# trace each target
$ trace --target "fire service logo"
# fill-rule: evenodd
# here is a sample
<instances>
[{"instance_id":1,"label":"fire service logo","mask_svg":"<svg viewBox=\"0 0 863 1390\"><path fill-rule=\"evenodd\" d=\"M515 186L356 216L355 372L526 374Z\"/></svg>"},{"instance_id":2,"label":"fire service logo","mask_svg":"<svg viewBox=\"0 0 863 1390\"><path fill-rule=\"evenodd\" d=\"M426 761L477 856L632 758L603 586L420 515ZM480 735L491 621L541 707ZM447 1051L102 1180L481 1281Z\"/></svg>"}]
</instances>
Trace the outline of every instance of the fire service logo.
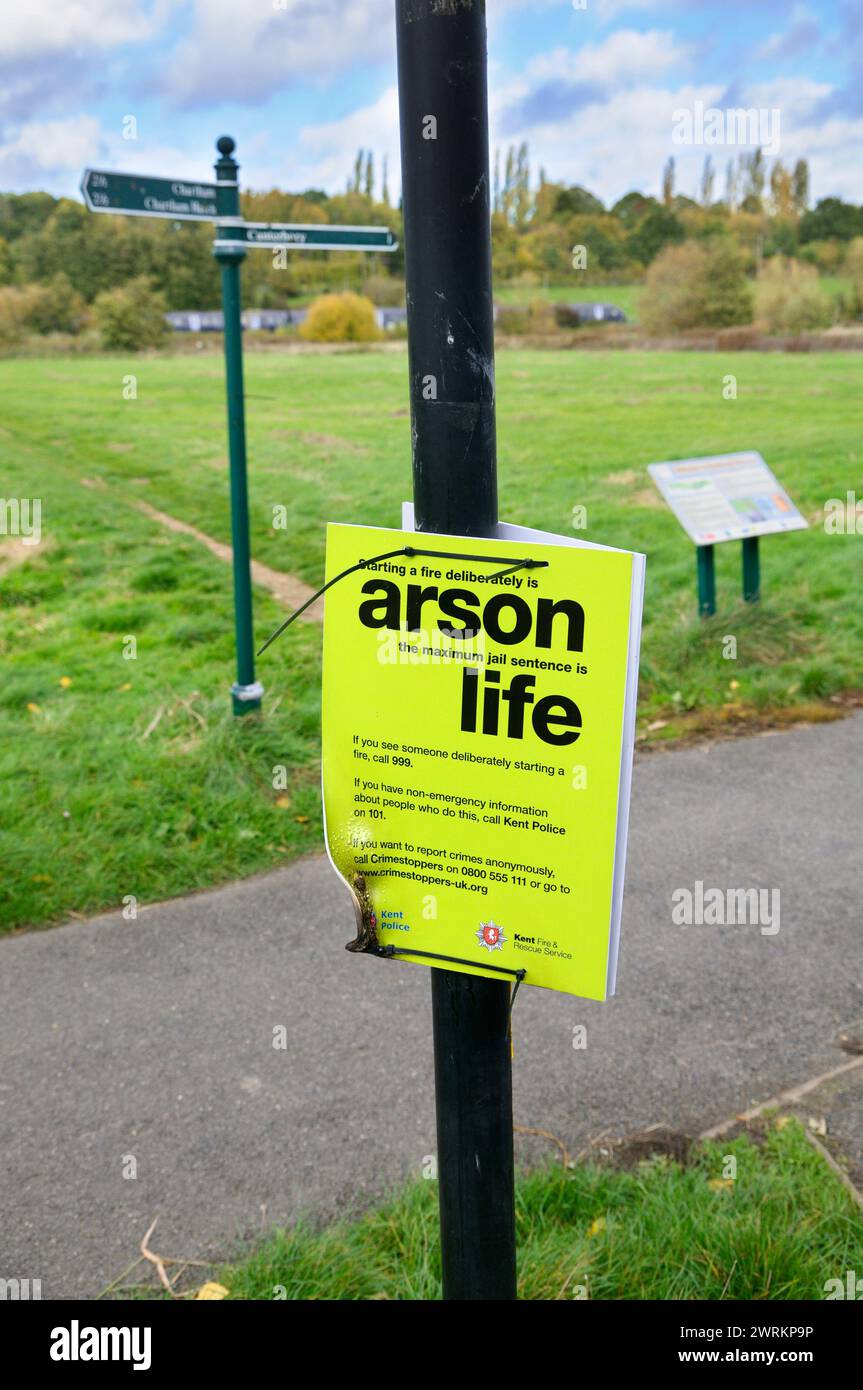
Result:
<instances>
[{"instance_id":1,"label":"fire service logo","mask_svg":"<svg viewBox=\"0 0 863 1390\"><path fill-rule=\"evenodd\" d=\"M492 921L481 924L475 935L479 943L486 947L488 951L501 950L503 945L506 940L502 928Z\"/></svg>"}]
</instances>

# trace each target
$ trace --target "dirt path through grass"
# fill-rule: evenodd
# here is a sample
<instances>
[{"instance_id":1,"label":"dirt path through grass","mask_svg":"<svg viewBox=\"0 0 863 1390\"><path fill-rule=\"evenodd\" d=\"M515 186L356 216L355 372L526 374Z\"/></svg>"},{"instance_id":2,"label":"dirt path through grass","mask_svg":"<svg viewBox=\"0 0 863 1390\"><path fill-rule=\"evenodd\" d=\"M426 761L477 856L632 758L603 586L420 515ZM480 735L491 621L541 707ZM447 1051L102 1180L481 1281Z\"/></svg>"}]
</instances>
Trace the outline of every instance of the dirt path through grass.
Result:
<instances>
[{"instance_id":1,"label":"dirt path through grass","mask_svg":"<svg viewBox=\"0 0 863 1390\"><path fill-rule=\"evenodd\" d=\"M297 608L310 599L315 591L295 576L277 571L258 561L251 560L252 579L254 583L269 590L275 598L291 609ZM232 547L218 541L194 527L151 506L143 501L135 501L135 508L171 531L191 536L227 564L233 564L233 552ZM322 622L323 608L305 611L301 616L302 621Z\"/></svg>"}]
</instances>

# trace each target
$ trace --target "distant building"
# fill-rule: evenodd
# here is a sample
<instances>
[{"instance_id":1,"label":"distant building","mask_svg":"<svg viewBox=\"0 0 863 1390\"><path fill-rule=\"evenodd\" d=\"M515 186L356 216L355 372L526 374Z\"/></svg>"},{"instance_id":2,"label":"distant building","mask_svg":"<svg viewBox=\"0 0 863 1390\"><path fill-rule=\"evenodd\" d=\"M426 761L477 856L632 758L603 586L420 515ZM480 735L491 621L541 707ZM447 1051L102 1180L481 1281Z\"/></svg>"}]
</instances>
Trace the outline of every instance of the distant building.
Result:
<instances>
[{"instance_id":1,"label":"distant building","mask_svg":"<svg viewBox=\"0 0 863 1390\"><path fill-rule=\"evenodd\" d=\"M625 313L616 305L600 302L565 303L555 307L560 310L567 312L569 316L581 323L602 322L628 322Z\"/></svg>"},{"instance_id":2,"label":"distant building","mask_svg":"<svg viewBox=\"0 0 863 1390\"><path fill-rule=\"evenodd\" d=\"M244 330L273 332L284 327L300 325L306 318L308 311L302 308L292 309L245 309L240 316ZM207 311L171 311L164 316L173 330L179 332L205 333L223 331L223 313L219 310ZM379 327L387 331L406 322L406 310L402 308L376 308L375 313Z\"/></svg>"},{"instance_id":3,"label":"distant building","mask_svg":"<svg viewBox=\"0 0 863 1390\"><path fill-rule=\"evenodd\" d=\"M221 311L181 311L170 312L165 315L167 321L175 331L180 331L201 333L206 332L221 332L223 328L223 315Z\"/></svg>"},{"instance_id":4,"label":"distant building","mask_svg":"<svg viewBox=\"0 0 863 1390\"><path fill-rule=\"evenodd\" d=\"M378 326L384 330L390 330L407 322L407 310L403 307L375 308L375 314Z\"/></svg>"},{"instance_id":5,"label":"distant building","mask_svg":"<svg viewBox=\"0 0 863 1390\"><path fill-rule=\"evenodd\" d=\"M554 306L556 319L562 326L602 322L626 323L626 314L616 305L599 302L580 302L576 303L559 303ZM245 330L274 332L288 326L298 326L306 319L308 310L302 308L292 309L247 309L242 312L242 325ZM170 311L165 317L173 330L179 332L206 333L223 331L223 316L221 310L199 311ZM374 310L378 326L386 332L406 323L408 313L404 307L379 307ZM495 318L499 306L495 305Z\"/></svg>"},{"instance_id":6,"label":"distant building","mask_svg":"<svg viewBox=\"0 0 863 1390\"><path fill-rule=\"evenodd\" d=\"M214 332L222 332L224 324L222 310L210 311L172 311L166 314L166 319L174 331L199 333ZM241 317L243 329L273 331L284 326L301 322L306 316L306 310L287 310L254 309L243 311Z\"/></svg>"}]
</instances>

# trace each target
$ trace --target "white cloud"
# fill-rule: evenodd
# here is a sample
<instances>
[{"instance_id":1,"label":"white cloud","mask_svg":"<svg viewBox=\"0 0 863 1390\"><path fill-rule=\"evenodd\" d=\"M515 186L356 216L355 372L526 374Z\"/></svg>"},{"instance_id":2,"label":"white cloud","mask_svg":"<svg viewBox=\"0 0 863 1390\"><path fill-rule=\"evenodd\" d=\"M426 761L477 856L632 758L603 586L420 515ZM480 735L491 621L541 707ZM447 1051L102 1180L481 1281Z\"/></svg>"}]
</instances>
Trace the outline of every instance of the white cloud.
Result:
<instances>
[{"instance_id":1,"label":"white cloud","mask_svg":"<svg viewBox=\"0 0 863 1390\"><path fill-rule=\"evenodd\" d=\"M21 127L15 136L0 147L0 180L6 186L12 186L24 178L26 187L39 186L44 175L62 173L70 169L81 169L88 163L99 138L99 122L93 116L81 115L71 119L28 123Z\"/></svg>"},{"instance_id":2,"label":"white cloud","mask_svg":"<svg viewBox=\"0 0 863 1390\"><path fill-rule=\"evenodd\" d=\"M779 31L773 33L755 49L753 56L755 62L769 62L797 57L816 46L820 38L820 28L815 16L806 6L796 5L792 11L786 27Z\"/></svg>"},{"instance_id":3,"label":"white cloud","mask_svg":"<svg viewBox=\"0 0 863 1390\"><path fill-rule=\"evenodd\" d=\"M97 111L89 95L75 99L63 76L70 51L81 65L91 49L104 51L154 31L171 14L183 14L190 22L185 36L162 62L175 103L216 106L228 100L247 104L331 80L334 112L345 111L337 76L383 59L395 73L393 0L285 0L285 9L276 9L272 0L129 0L0 0L0 51L19 57L18 71L38 70L68 111ZM512 73L493 62L490 92L492 147L528 140L534 172L541 163L555 180L584 183L610 204L632 187L658 192L663 164L672 153L677 161L679 191L695 194L705 154L712 153L721 190L728 148L681 147L672 142L673 112L701 100L706 107L724 102L725 87L691 80L696 56L670 29L626 27L594 40L551 49ZM189 141L190 149L123 141L92 114L55 120L56 105L23 99L0 147L0 186L23 188L42 186L73 194L85 164L208 178L212 156L209 136L201 146L197 121L185 122L181 138L167 125L156 125L154 134ZM379 176L382 156L388 156L391 194L399 196L398 92L389 78L377 98L336 119L284 130L276 101L263 119L252 113L231 122L238 139L244 182L253 187L316 185L340 192L359 147L373 150ZM837 194L860 203L863 193L859 150L863 142L863 120L853 112L823 115L836 88L804 76L787 76L735 89L733 104L780 110L782 160L810 159L815 197ZM504 14L528 9L527 0L488 0L489 24L501 24ZM587 0L595 16L648 6Z\"/></svg>"},{"instance_id":4,"label":"white cloud","mask_svg":"<svg viewBox=\"0 0 863 1390\"><path fill-rule=\"evenodd\" d=\"M576 50L562 47L534 59L526 66L524 76L528 82L553 80L590 81L607 86L634 80L642 81L647 73L659 75L677 64L687 61L690 55L689 45L677 43L671 31L650 30L645 32L622 28L598 44L584 43Z\"/></svg>"},{"instance_id":5,"label":"white cloud","mask_svg":"<svg viewBox=\"0 0 863 1390\"><path fill-rule=\"evenodd\" d=\"M863 203L863 180L860 173L859 151L863 143L863 117L857 118L838 118L796 131L787 144L787 153L783 162L791 162L798 157L808 157L811 174L811 184L815 200L827 196L838 196L855 203Z\"/></svg>"},{"instance_id":6,"label":"white cloud","mask_svg":"<svg viewBox=\"0 0 863 1390\"><path fill-rule=\"evenodd\" d=\"M108 50L130 42L143 40L155 32L167 7L160 3L149 7L131 0L121 4L115 0L27 0L23 3L5 0L0 9L0 51L4 64L70 52L85 46L91 49Z\"/></svg>"},{"instance_id":7,"label":"white cloud","mask_svg":"<svg viewBox=\"0 0 863 1390\"><path fill-rule=\"evenodd\" d=\"M583 184L609 204L634 187L647 192L658 190L663 165L670 154L675 154L681 174L677 184L684 190L689 153L672 144L672 112L678 107L691 106L697 98L709 105L723 94L719 86L701 87L685 86L675 89L627 86L582 108L563 120L536 124L525 132L508 133L496 142L501 144L528 139L533 167L544 166L553 181ZM704 151L691 160L700 169ZM693 167L693 189L697 176Z\"/></svg>"},{"instance_id":8,"label":"white cloud","mask_svg":"<svg viewBox=\"0 0 863 1390\"><path fill-rule=\"evenodd\" d=\"M392 0L284 0L277 9L272 0L261 0L238 8L236 0L195 0L192 32L177 45L169 57L164 85L167 94L178 106L212 105L217 99L242 102L261 101L278 91L306 83L311 79L325 79L362 64L390 60L394 65L395 31Z\"/></svg>"},{"instance_id":9,"label":"white cloud","mask_svg":"<svg viewBox=\"0 0 863 1390\"><path fill-rule=\"evenodd\" d=\"M492 92L492 146L528 141L533 171L542 165L554 181L583 184L610 205L632 188L658 194L663 164L673 154L677 165L677 190L695 197L705 156L710 153L718 170L718 192L723 191L725 163L740 150L722 146L680 146L672 141L675 109L692 108L698 100L706 107L721 105L725 94L724 85L687 83L677 86L624 85L610 93L598 92L572 113L558 119L535 114L536 100L531 104L533 115L528 129L512 128L511 111L523 108L533 92L543 86L522 76ZM863 118L835 117L824 123L818 109L833 90L828 84L791 77L758 84L737 93L733 105L780 111L781 124L780 158L788 165L802 157L810 160L814 198L836 194L854 202L863 201L863 184L858 153L863 140Z\"/></svg>"},{"instance_id":10,"label":"white cloud","mask_svg":"<svg viewBox=\"0 0 863 1390\"><path fill-rule=\"evenodd\" d=\"M296 175L292 169L292 186L313 185L341 191L350 172L356 151L361 148L374 151L379 177L381 157L386 154L388 161L389 186L392 194L398 190L400 181L400 158L398 92L396 86L389 86L374 103L357 110L340 120L301 128L295 153L299 158Z\"/></svg>"},{"instance_id":11,"label":"white cloud","mask_svg":"<svg viewBox=\"0 0 863 1390\"><path fill-rule=\"evenodd\" d=\"M125 141L115 128L106 129L94 115L81 114L66 120L35 121L22 124L0 144L0 187L12 190L46 189L58 196L78 197L81 178L85 167L107 167L130 173L168 175L192 179L212 179L212 161L202 160L200 147L189 150L165 143Z\"/></svg>"}]
</instances>

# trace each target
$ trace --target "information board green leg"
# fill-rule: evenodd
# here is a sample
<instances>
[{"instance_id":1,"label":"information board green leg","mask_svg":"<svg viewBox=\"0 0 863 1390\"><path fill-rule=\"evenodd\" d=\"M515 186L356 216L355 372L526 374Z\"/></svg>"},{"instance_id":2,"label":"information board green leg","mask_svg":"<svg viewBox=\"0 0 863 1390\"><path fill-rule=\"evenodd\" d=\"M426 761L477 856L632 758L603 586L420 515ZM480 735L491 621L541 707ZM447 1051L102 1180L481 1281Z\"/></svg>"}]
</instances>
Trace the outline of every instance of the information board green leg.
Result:
<instances>
[{"instance_id":1,"label":"information board green leg","mask_svg":"<svg viewBox=\"0 0 863 1390\"><path fill-rule=\"evenodd\" d=\"M760 598L760 573L759 540L757 536L742 539L742 548L743 597L746 602L757 602Z\"/></svg>"},{"instance_id":2,"label":"information board green leg","mask_svg":"<svg viewBox=\"0 0 863 1390\"><path fill-rule=\"evenodd\" d=\"M231 137L223 136L216 142L220 157L215 166L218 183L217 198L220 221L216 226L217 248L214 252L221 268L227 398L237 671L237 679L231 690L234 715L243 715L260 709L263 688L255 679L244 403L240 282L239 266L246 255L242 245L227 246L220 234L223 226L239 219L238 165L231 155L236 145Z\"/></svg>"},{"instance_id":3,"label":"information board green leg","mask_svg":"<svg viewBox=\"0 0 863 1390\"><path fill-rule=\"evenodd\" d=\"M698 597L699 613L701 617L715 614L716 609L715 590L714 545L703 545L697 547L696 554L697 559Z\"/></svg>"}]
</instances>

